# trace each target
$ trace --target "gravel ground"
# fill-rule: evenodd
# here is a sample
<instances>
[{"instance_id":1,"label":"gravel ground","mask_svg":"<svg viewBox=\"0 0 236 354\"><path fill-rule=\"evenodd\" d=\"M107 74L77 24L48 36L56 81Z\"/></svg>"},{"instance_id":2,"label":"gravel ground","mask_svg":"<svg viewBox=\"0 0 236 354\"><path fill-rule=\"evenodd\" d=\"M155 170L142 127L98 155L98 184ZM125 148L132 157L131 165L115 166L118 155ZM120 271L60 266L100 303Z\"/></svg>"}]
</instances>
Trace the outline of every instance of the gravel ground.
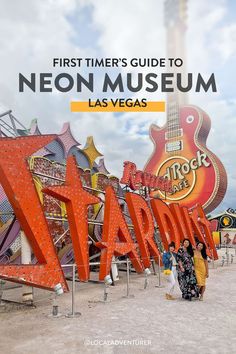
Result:
<instances>
[{"instance_id":1,"label":"gravel ground","mask_svg":"<svg viewBox=\"0 0 236 354\"><path fill-rule=\"evenodd\" d=\"M214 269L210 269L210 276L207 282L207 288L203 303L197 300L190 302L181 300L178 285L175 292L177 299L173 301L167 301L164 296L166 284L162 275L162 288L156 288L158 278L153 274L149 278L147 287L144 291L144 277L136 274L131 275L130 293L135 296L128 298L123 297L126 293L126 273L122 272L120 281L115 287L109 287L108 302L104 304L100 301L103 297L103 284L90 283L77 283L75 296L76 304L76 310L83 314L77 318L66 318L65 315L70 312L71 294L64 294L58 300L59 310L62 315L59 319L47 316L52 312L52 293L40 290L35 291L36 308L11 308L7 305L8 312L0 312L0 354L18 353L31 354L44 353L130 353L199 353L203 354L220 353L236 353L236 284L235 280L236 263L221 267L218 262ZM4 298L20 301L22 288L4 291Z\"/></svg>"}]
</instances>

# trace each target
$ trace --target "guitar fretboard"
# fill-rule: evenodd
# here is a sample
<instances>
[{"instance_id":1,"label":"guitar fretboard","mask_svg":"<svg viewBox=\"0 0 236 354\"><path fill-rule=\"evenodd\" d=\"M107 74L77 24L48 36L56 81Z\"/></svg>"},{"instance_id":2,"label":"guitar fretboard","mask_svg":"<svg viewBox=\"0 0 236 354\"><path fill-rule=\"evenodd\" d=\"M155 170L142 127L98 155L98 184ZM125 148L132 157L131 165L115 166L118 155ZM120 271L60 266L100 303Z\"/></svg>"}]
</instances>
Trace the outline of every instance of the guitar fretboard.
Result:
<instances>
[{"instance_id":1,"label":"guitar fretboard","mask_svg":"<svg viewBox=\"0 0 236 354\"><path fill-rule=\"evenodd\" d=\"M186 69L185 52L185 43L184 43L186 27L186 20L187 0L165 0L165 20L167 44L167 58L181 58L183 61L183 66L178 68L173 66L169 68L169 72L173 72L174 74L181 73L184 77L184 73ZM166 138L167 142L170 139L173 143L173 138L179 138L182 134L180 127L179 106L187 102L187 98L185 93L179 93L177 89L175 80L173 81L174 87L174 92L169 92L167 95L167 129Z\"/></svg>"},{"instance_id":2,"label":"guitar fretboard","mask_svg":"<svg viewBox=\"0 0 236 354\"><path fill-rule=\"evenodd\" d=\"M176 137L181 136L180 122L179 119L179 105L177 101L172 101L168 103L167 114L167 134L166 138L168 139Z\"/></svg>"}]
</instances>

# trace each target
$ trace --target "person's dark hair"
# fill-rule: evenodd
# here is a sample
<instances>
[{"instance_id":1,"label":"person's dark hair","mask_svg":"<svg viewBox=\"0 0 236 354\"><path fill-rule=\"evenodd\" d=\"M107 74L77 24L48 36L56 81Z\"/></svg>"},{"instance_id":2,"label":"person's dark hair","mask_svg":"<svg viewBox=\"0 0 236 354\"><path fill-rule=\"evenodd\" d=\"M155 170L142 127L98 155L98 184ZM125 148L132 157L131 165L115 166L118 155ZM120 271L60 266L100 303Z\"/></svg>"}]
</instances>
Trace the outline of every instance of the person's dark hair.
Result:
<instances>
[{"instance_id":1,"label":"person's dark hair","mask_svg":"<svg viewBox=\"0 0 236 354\"><path fill-rule=\"evenodd\" d=\"M189 246L187 247L187 251L190 255L192 258L194 254L191 242L190 241L188 238L184 238L182 241L182 246L186 240L189 242Z\"/></svg>"},{"instance_id":2,"label":"person's dark hair","mask_svg":"<svg viewBox=\"0 0 236 354\"><path fill-rule=\"evenodd\" d=\"M200 242L197 236L195 235L194 234L195 243L198 244Z\"/></svg>"},{"instance_id":3,"label":"person's dark hair","mask_svg":"<svg viewBox=\"0 0 236 354\"><path fill-rule=\"evenodd\" d=\"M205 259L206 261L207 257L206 251L206 247L205 243L199 241L197 244L197 245L202 244L203 245L203 249L201 250L201 254L204 260Z\"/></svg>"},{"instance_id":4,"label":"person's dark hair","mask_svg":"<svg viewBox=\"0 0 236 354\"><path fill-rule=\"evenodd\" d=\"M175 249L175 242L172 241L172 242L168 244L168 249L170 249L170 247L174 247Z\"/></svg>"}]
</instances>

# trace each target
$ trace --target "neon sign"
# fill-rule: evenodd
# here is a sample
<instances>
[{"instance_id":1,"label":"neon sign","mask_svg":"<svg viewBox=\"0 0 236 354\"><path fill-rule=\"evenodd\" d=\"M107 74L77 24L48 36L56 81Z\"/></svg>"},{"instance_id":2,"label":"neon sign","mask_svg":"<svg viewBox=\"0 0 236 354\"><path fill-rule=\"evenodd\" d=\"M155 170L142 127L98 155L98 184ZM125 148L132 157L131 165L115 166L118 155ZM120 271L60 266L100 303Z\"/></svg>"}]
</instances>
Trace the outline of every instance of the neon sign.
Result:
<instances>
[{"instance_id":1,"label":"neon sign","mask_svg":"<svg viewBox=\"0 0 236 354\"><path fill-rule=\"evenodd\" d=\"M159 190L170 193L172 191L171 186L171 182L168 178L168 176L166 176L162 177L161 175L157 176L156 175L138 170L137 169L136 165L132 162L128 161L124 161L124 166L123 175L120 181L121 183L129 186L132 190L136 190L140 188L141 187L148 187L151 189L155 190Z\"/></svg>"},{"instance_id":2,"label":"neon sign","mask_svg":"<svg viewBox=\"0 0 236 354\"><path fill-rule=\"evenodd\" d=\"M104 218L102 240L95 245L101 249L101 260L99 277L101 281L110 272L112 256L128 255L135 269L139 273L151 265L150 256L157 260L160 255L157 245L154 239L154 217L158 225L163 244L166 250L170 241L175 241L178 248L181 240L187 235L193 244L195 235L207 245L208 252L217 260L217 254L210 229L210 223L206 218L201 206L198 206L191 212L177 204L168 205L157 199L151 199L151 208L142 196L129 192L125 196L134 228L137 242L131 237L128 226L112 185L106 187ZM15 138L0 138L0 182L3 187L21 227L29 241L38 263L27 265L0 265L0 278L33 286L52 290L59 282L66 292L68 287L52 241L49 229L27 160L28 156L56 138L53 134L44 136L31 136ZM101 199L86 191L81 182L75 158L71 156L67 160L65 184L47 187L42 191L65 203L74 252L74 256L76 261L80 280L85 281L89 279L88 245L88 206L98 203Z\"/></svg>"}]
</instances>

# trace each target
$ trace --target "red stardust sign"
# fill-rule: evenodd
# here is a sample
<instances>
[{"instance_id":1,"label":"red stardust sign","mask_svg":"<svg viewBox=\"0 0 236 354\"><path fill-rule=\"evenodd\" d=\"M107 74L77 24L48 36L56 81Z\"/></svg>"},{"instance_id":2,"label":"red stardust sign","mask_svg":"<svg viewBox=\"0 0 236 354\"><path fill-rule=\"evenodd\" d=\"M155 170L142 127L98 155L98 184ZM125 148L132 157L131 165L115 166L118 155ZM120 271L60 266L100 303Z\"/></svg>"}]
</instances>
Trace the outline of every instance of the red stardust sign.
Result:
<instances>
[{"instance_id":1,"label":"red stardust sign","mask_svg":"<svg viewBox=\"0 0 236 354\"><path fill-rule=\"evenodd\" d=\"M160 253L154 238L154 217L158 225L164 248L167 249L169 242L174 241L179 248L181 239L188 237L193 244L195 243L194 236L206 244L209 255L217 259L217 254L210 229L210 223L206 217L200 205L190 212L186 207L180 207L177 203L169 206L159 199L152 199L149 206L144 198L140 195L128 192L125 197L134 228L137 243L133 241L113 187L107 186L105 196L105 207L102 237L101 242L97 242L96 246L101 248L101 260L99 277L101 281L110 272L112 256L128 255L135 270L139 273L151 265L150 259L151 255L157 262ZM43 136L31 136L15 138L0 138L0 182L3 187L16 216L29 241L38 263L33 265L0 265L0 278L46 289L52 290L56 284L61 283L64 290L68 291L68 287L50 235L49 228L33 180L27 161L28 157L54 139L55 135L47 135ZM88 206L99 203L100 199L84 189L80 180L79 169L73 156L67 158L66 179L64 185L47 187L42 191L65 203L72 242L74 250L75 261L78 267L78 274L81 281L89 280L88 235ZM122 180L131 179L135 188L136 184L132 174L128 173ZM142 182L145 187L147 179L142 174ZM135 172L133 164L131 170ZM130 166L125 171L130 171Z\"/></svg>"}]
</instances>

